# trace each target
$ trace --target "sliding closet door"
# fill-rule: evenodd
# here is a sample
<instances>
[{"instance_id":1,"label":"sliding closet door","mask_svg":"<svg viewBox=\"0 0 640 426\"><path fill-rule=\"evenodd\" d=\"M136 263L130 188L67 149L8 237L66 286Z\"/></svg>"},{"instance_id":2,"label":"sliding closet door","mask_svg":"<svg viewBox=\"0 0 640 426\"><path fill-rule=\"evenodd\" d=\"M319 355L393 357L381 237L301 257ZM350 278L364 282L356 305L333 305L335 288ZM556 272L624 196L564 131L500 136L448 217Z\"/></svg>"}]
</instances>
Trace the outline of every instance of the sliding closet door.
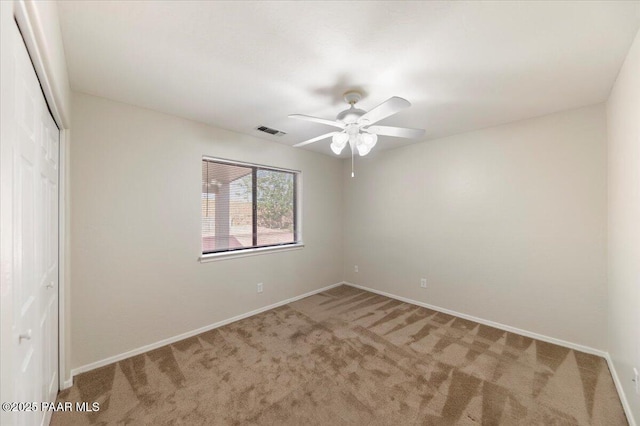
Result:
<instances>
[{"instance_id":1,"label":"sliding closet door","mask_svg":"<svg viewBox=\"0 0 640 426\"><path fill-rule=\"evenodd\" d=\"M3 206L3 215L10 214L10 221L3 220L3 224L11 223L10 229L3 227L2 232L10 232L11 245L3 247L3 265L11 270L10 276L4 277L11 280L12 313L11 352L13 402L50 402L55 400L58 388L58 217L59 131L49 112L36 75L19 31L14 23L12 30L2 33L11 35L11 69L7 77L12 84L3 85L3 108L7 107L11 112L3 117L9 119L2 124L10 127L10 131L3 132L3 176L2 199L10 201ZM38 425L48 420L45 413L37 406L38 410L12 413L12 425Z\"/></svg>"}]
</instances>

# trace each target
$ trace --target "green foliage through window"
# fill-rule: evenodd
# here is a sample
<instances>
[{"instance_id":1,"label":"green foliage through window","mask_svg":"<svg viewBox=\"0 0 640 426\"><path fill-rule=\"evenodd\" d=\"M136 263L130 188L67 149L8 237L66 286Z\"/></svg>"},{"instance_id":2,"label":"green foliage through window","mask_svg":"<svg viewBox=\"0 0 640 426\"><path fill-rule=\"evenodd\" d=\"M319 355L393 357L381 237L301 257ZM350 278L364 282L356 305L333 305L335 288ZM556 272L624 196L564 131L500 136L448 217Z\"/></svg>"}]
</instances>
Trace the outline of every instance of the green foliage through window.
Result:
<instances>
[{"instance_id":1,"label":"green foliage through window","mask_svg":"<svg viewBox=\"0 0 640 426\"><path fill-rule=\"evenodd\" d=\"M294 188L294 177L293 173L265 170L259 170L257 176L257 216L258 226L262 226L270 229L282 229L293 230L294 214L293 198Z\"/></svg>"}]
</instances>

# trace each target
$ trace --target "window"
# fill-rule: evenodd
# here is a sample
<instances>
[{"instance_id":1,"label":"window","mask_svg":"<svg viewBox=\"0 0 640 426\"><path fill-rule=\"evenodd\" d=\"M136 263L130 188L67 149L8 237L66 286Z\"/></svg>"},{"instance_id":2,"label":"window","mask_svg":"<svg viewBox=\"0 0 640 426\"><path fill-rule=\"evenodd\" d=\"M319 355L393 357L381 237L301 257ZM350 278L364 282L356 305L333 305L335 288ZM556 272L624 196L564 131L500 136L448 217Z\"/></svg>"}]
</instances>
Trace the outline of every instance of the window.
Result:
<instances>
[{"instance_id":1,"label":"window","mask_svg":"<svg viewBox=\"0 0 640 426\"><path fill-rule=\"evenodd\" d=\"M202 255L262 248L277 248L283 246L299 244L301 239L299 234L298 219L297 196L299 172L211 158L202 158Z\"/></svg>"}]
</instances>

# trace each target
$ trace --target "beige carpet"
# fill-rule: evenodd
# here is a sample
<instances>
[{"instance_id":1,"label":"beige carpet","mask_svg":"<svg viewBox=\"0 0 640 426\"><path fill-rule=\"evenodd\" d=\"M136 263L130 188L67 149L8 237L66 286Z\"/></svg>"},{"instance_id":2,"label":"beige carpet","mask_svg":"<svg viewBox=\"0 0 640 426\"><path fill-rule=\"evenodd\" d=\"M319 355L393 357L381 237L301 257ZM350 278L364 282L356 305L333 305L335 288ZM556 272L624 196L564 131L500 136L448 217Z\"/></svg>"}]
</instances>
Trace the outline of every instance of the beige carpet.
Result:
<instances>
[{"instance_id":1,"label":"beige carpet","mask_svg":"<svg viewBox=\"0 0 640 426\"><path fill-rule=\"evenodd\" d=\"M627 425L626 419L605 360L601 358L500 330L349 287L342 286L165 347L77 376L73 387L60 393L58 401L100 402L98 413L54 413L52 425L118 424L137 425L444 425L454 424L465 425Z\"/></svg>"}]
</instances>

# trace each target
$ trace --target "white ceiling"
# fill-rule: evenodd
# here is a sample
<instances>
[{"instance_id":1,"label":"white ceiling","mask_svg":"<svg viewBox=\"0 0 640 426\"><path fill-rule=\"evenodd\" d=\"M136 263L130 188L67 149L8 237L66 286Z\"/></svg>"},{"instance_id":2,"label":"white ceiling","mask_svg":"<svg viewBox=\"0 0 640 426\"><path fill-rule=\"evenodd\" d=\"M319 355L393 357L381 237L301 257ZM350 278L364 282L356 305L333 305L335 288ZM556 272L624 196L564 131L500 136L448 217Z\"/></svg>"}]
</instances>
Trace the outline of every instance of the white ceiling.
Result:
<instances>
[{"instance_id":1,"label":"white ceiling","mask_svg":"<svg viewBox=\"0 0 640 426\"><path fill-rule=\"evenodd\" d=\"M603 1L482 2L301 2L224 2L148 1L133 2L59 1L62 30L72 89L187 118L288 145L334 130L324 125L288 119L287 114L300 113L332 119L346 107L341 94L356 87L366 94L358 106L367 110L393 96L406 97L414 106L380 123L426 129L425 140L605 101L640 24L640 2ZM381 136L376 150L391 148L414 141ZM286 136L271 136L253 130L261 124L287 132ZM304 147L331 155L328 140Z\"/></svg>"}]
</instances>

